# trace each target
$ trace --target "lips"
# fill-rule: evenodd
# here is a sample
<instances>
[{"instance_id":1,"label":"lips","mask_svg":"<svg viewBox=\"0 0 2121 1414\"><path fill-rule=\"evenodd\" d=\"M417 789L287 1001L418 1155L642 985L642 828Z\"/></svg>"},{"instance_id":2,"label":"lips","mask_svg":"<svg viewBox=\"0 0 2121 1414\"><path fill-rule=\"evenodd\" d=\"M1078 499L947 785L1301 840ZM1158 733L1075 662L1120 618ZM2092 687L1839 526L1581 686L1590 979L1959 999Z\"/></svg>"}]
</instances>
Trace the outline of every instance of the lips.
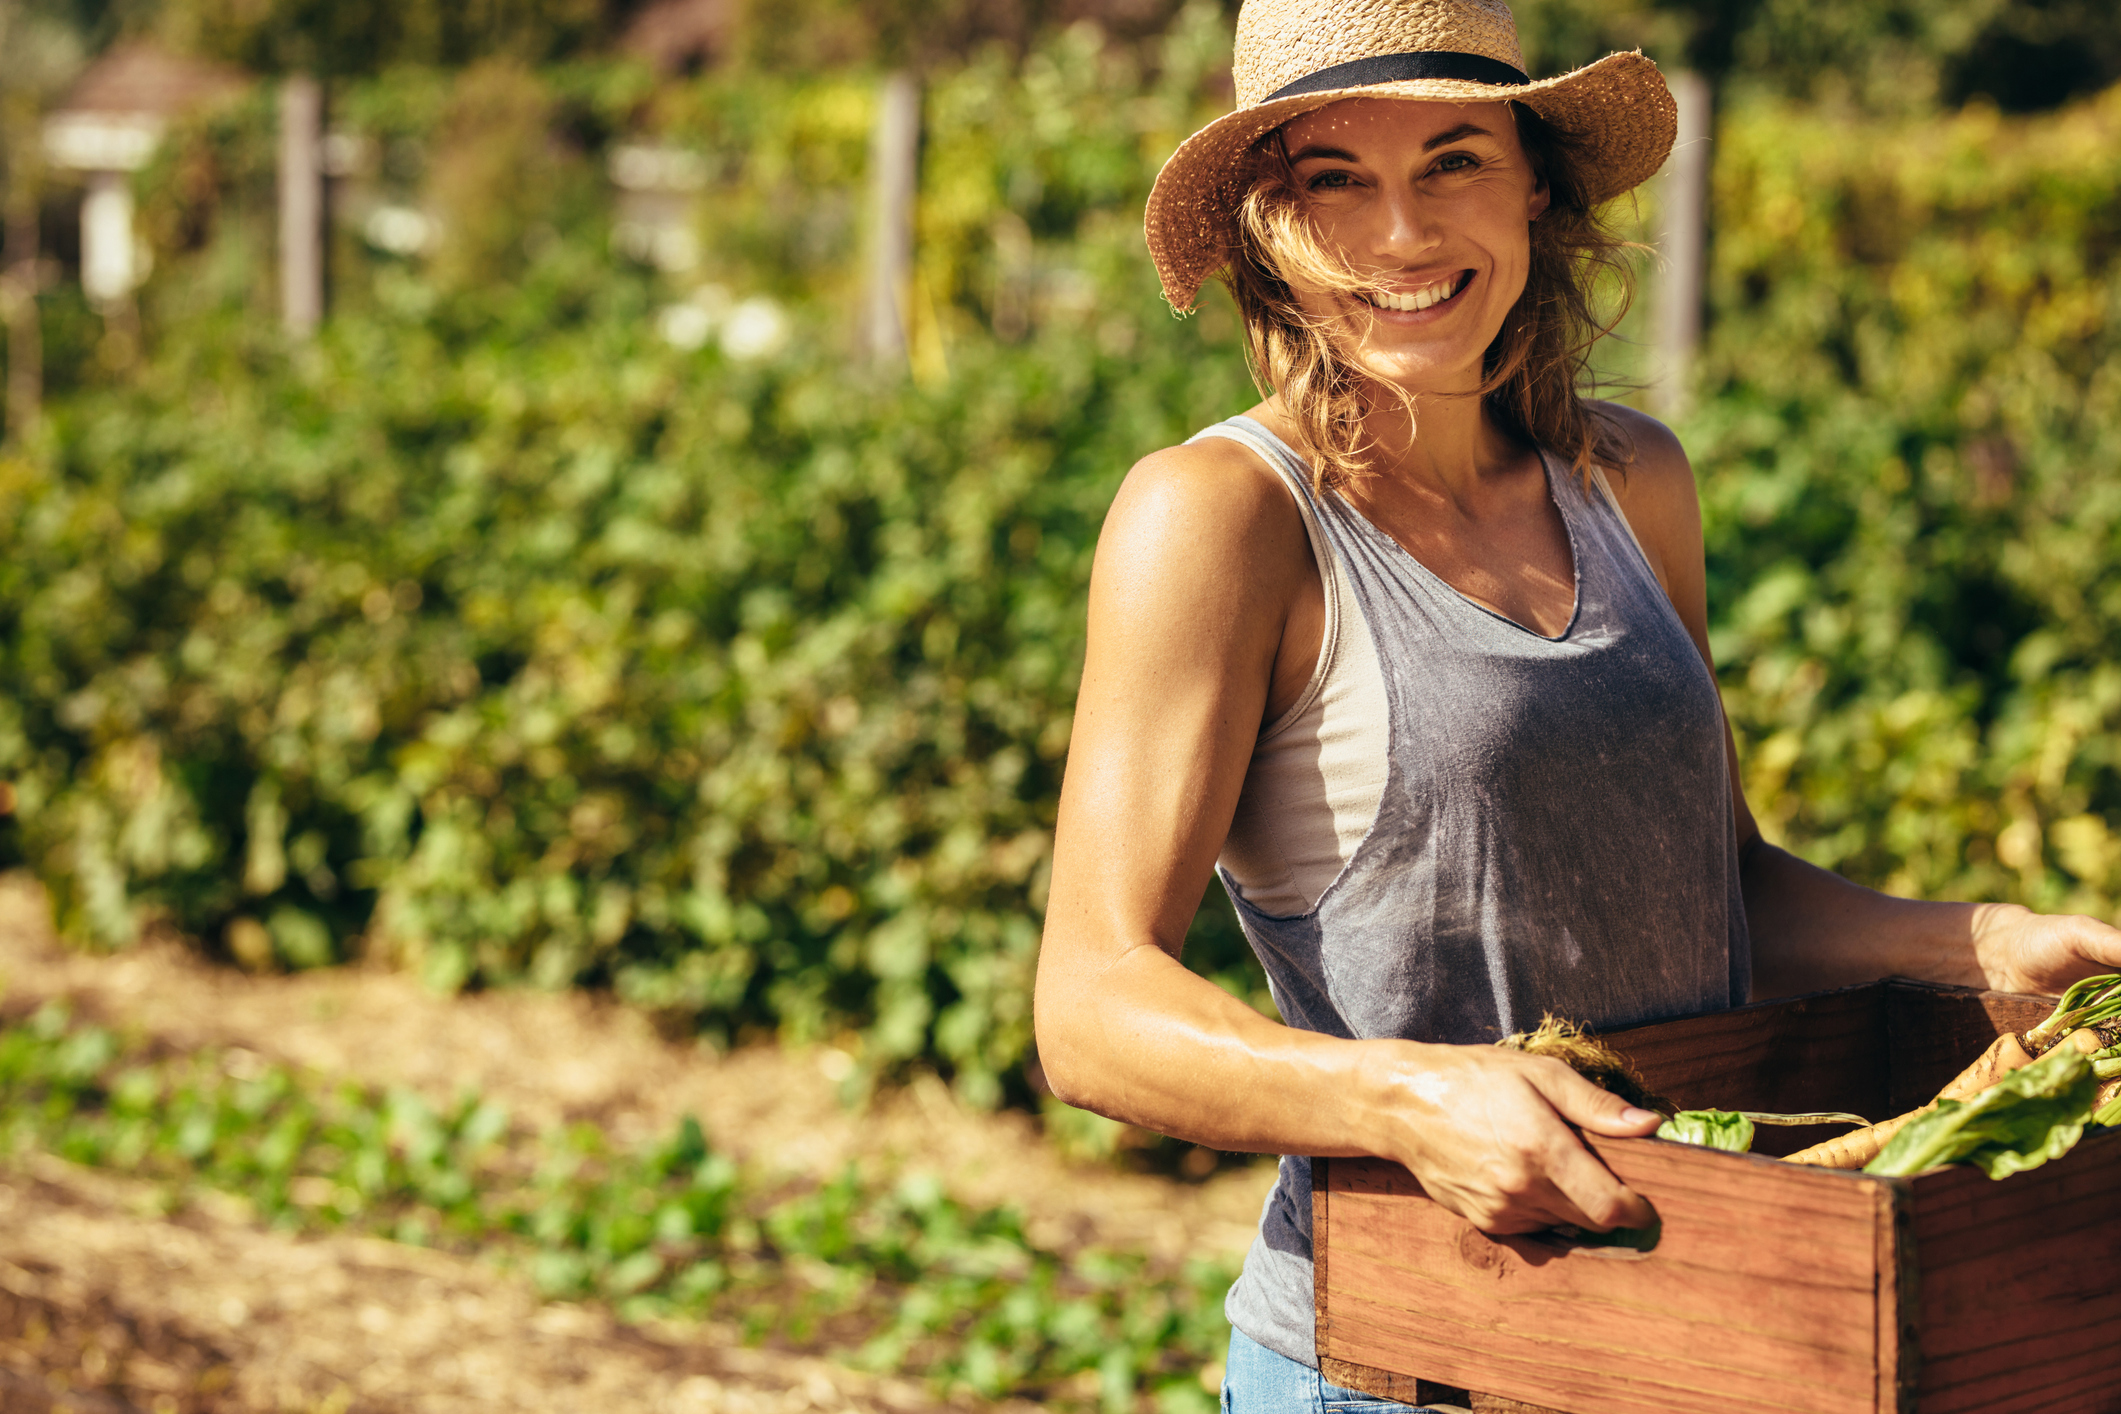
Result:
<instances>
[{"instance_id":1,"label":"lips","mask_svg":"<svg viewBox=\"0 0 2121 1414\"><path fill-rule=\"evenodd\" d=\"M1376 309L1395 312L1420 312L1446 302L1462 291L1470 282L1473 272L1466 270L1411 290L1399 291L1376 291L1362 297Z\"/></svg>"}]
</instances>

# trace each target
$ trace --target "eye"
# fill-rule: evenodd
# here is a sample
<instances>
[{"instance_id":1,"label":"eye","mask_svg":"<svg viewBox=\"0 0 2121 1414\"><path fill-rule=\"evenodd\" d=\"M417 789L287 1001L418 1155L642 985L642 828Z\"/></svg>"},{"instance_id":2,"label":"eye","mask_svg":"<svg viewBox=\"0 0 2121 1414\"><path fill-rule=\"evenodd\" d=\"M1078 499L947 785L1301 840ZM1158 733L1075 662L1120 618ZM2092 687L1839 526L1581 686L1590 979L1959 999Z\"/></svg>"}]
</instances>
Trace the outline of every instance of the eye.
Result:
<instances>
[{"instance_id":1,"label":"eye","mask_svg":"<svg viewBox=\"0 0 2121 1414\"><path fill-rule=\"evenodd\" d=\"M1438 159L1434 169L1440 172L1462 172L1474 170L1481 165L1478 159L1468 152L1449 152Z\"/></svg>"},{"instance_id":2,"label":"eye","mask_svg":"<svg viewBox=\"0 0 2121 1414\"><path fill-rule=\"evenodd\" d=\"M1315 191L1326 190L1340 190L1352 185L1352 174L1342 169L1328 169L1317 174L1306 183L1307 189Z\"/></svg>"}]
</instances>

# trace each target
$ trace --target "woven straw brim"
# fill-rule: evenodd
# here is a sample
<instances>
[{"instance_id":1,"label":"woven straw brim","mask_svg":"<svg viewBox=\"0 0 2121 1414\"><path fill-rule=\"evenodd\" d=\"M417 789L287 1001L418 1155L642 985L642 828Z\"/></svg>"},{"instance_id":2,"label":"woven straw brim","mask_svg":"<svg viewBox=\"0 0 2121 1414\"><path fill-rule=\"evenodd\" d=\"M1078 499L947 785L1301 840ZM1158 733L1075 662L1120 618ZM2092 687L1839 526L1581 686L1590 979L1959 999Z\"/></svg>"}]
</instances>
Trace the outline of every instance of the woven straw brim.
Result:
<instances>
[{"instance_id":1,"label":"woven straw brim","mask_svg":"<svg viewBox=\"0 0 2121 1414\"><path fill-rule=\"evenodd\" d=\"M1236 111L1202 129L1184 142L1163 166L1147 203L1144 232L1168 301L1177 311L1191 308L1204 281L1227 263L1231 254L1237 206L1244 199L1250 148L1260 137L1300 115L1348 98L1413 99L1465 103L1516 100L1582 142L1587 199L1595 206L1633 188L1658 171L1676 137L1676 105L1656 64L1638 51L1614 54L1563 76L1523 85L1501 86L1458 80L1421 79L1304 94Z\"/></svg>"}]
</instances>

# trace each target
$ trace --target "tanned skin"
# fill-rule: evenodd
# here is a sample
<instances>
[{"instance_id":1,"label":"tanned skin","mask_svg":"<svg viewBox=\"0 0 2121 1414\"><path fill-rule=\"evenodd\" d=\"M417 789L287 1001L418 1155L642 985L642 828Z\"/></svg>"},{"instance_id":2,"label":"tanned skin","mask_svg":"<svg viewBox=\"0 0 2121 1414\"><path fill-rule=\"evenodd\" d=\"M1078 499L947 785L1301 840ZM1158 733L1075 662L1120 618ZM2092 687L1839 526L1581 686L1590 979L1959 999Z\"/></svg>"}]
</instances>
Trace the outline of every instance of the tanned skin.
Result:
<instances>
[{"instance_id":1,"label":"tanned skin","mask_svg":"<svg viewBox=\"0 0 2121 1414\"><path fill-rule=\"evenodd\" d=\"M1130 471L1101 532L1090 588L1088 649L1062 796L1036 1000L1038 1054L1050 1085L1068 1103L1223 1151L1381 1156L1407 1165L1436 1200L1493 1234L1568 1223L1599 1230L1649 1221L1649 1207L1587 1152L1570 1126L1609 1137L1648 1135L1658 1122L1552 1061L1494 1047L1333 1038L1272 1023L1179 963L1180 947L1227 833L1259 730L1296 701L1316 667L1325 618L1322 584L1295 504L1275 474L1239 443L1214 439L1153 453ZM1423 311L1388 310L1340 293L1298 292L1309 313L1348 320L1365 373L1418 395L1419 438L1396 399L1380 398L1366 425L1377 469L1345 492L1353 505L1464 596L1548 637L1560 634L1574 610L1572 551L1537 453L1495 425L1474 395L1481 358L1526 283L1530 227L1548 203L1505 106L1351 99L1295 119L1283 133L1319 234L1381 289L1406 295L1445 282L1458 292ZM2017 906L1910 902L1860 887L1765 844L1741 794L1733 749L1731 779L1758 996L1780 995L1890 975L2052 994L2083 975L2121 968L2121 932L2089 918L2036 916ZM1693 474L1679 442L1656 420L1613 406L1635 442L1635 460L1614 488L1658 578L1706 663L1709 657L1702 530ZM1248 413L1294 445L1300 439L1287 411L1272 397Z\"/></svg>"}]
</instances>

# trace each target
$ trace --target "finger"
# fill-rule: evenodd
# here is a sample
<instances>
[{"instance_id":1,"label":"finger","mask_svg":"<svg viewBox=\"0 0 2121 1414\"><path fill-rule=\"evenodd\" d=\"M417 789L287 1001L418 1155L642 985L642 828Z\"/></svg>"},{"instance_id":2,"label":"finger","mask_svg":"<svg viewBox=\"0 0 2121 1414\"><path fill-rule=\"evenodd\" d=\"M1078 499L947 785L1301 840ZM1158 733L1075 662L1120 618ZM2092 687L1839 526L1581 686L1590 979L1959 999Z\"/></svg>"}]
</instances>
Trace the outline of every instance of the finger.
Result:
<instances>
[{"instance_id":1,"label":"finger","mask_svg":"<svg viewBox=\"0 0 2121 1414\"><path fill-rule=\"evenodd\" d=\"M1646 1200L1618 1180L1595 1156L1572 1138L1564 1150L1550 1155L1546 1175L1555 1192L1538 1206L1564 1215L1555 1219L1600 1232L1619 1227L1645 1227L1655 1221L1655 1211Z\"/></svg>"},{"instance_id":2,"label":"finger","mask_svg":"<svg viewBox=\"0 0 2121 1414\"><path fill-rule=\"evenodd\" d=\"M2100 969L2113 970L2121 967L2121 930L2095 918L2079 917L2069 920L2076 925L2076 951L2083 960L2085 975L2095 975Z\"/></svg>"},{"instance_id":3,"label":"finger","mask_svg":"<svg viewBox=\"0 0 2121 1414\"><path fill-rule=\"evenodd\" d=\"M1501 1236L1541 1231L1562 1224L1585 1225L1586 1215L1565 1199L1551 1183L1542 1179L1515 1193L1501 1194L1491 1190L1439 1185L1429 1190L1431 1197L1487 1234Z\"/></svg>"},{"instance_id":4,"label":"finger","mask_svg":"<svg viewBox=\"0 0 2121 1414\"><path fill-rule=\"evenodd\" d=\"M1621 1134L1646 1132L1642 1126L1625 1120L1630 1107L1560 1064L1548 1062L1533 1068L1532 1126L1518 1131L1508 1146L1517 1157L1492 1173L1493 1186L1504 1200L1489 1211L1499 1221L1479 1224L1492 1232L1526 1231L1559 1223L1604 1231L1616 1226L1642 1226L1654 1220L1654 1210L1616 1178L1597 1157L1588 1151L1568 1122L1619 1130ZM1646 1115L1653 1129L1660 1118L1643 1110L1634 1113Z\"/></svg>"},{"instance_id":5,"label":"finger","mask_svg":"<svg viewBox=\"0 0 2121 1414\"><path fill-rule=\"evenodd\" d=\"M1546 1176L1500 1201L1492 1194L1455 1194L1444 1204L1493 1236L1538 1232L1561 1224L1601 1232L1617 1227L1643 1227L1655 1221L1654 1209L1600 1168L1599 1175L1572 1174L1567 1182L1585 1189L1572 1198L1555 1176Z\"/></svg>"},{"instance_id":6,"label":"finger","mask_svg":"<svg viewBox=\"0 0 2121 1414\"><path fill-rule=\"evenodd\" d=\"M1559 1062L1536 1068L1531 1074L1532 1082L1563 1119L1585 1130L1611 1137L1641 1137L1653 1133L1663 1118L1651 1111L1628 1104L1624 1099L1594 1084Z\"/></svg>"},{"instance_id":7,"label":"finger","mask_svg":"<svg viewBox=\"0 0 2121 1414\"><path fill-rule=\"evenodd\" d=\"M1551 1193L1527 1194L1540 1207L1565 1214L1556 1220L1603 1231L1618 1226L1643 1226L1654 1220L1654 1211L1646 1201L1622 1184L1573 1132L1563 1127L1547 1139L1537 1165ZM1647 1134L1661 1122L1660 1116L1631 1106L1558 1064L1551 1073L1539 1073L1534 1079L1559 1116L1592 1132L1626 1137Z\"/></svg>"}]
</instances>

